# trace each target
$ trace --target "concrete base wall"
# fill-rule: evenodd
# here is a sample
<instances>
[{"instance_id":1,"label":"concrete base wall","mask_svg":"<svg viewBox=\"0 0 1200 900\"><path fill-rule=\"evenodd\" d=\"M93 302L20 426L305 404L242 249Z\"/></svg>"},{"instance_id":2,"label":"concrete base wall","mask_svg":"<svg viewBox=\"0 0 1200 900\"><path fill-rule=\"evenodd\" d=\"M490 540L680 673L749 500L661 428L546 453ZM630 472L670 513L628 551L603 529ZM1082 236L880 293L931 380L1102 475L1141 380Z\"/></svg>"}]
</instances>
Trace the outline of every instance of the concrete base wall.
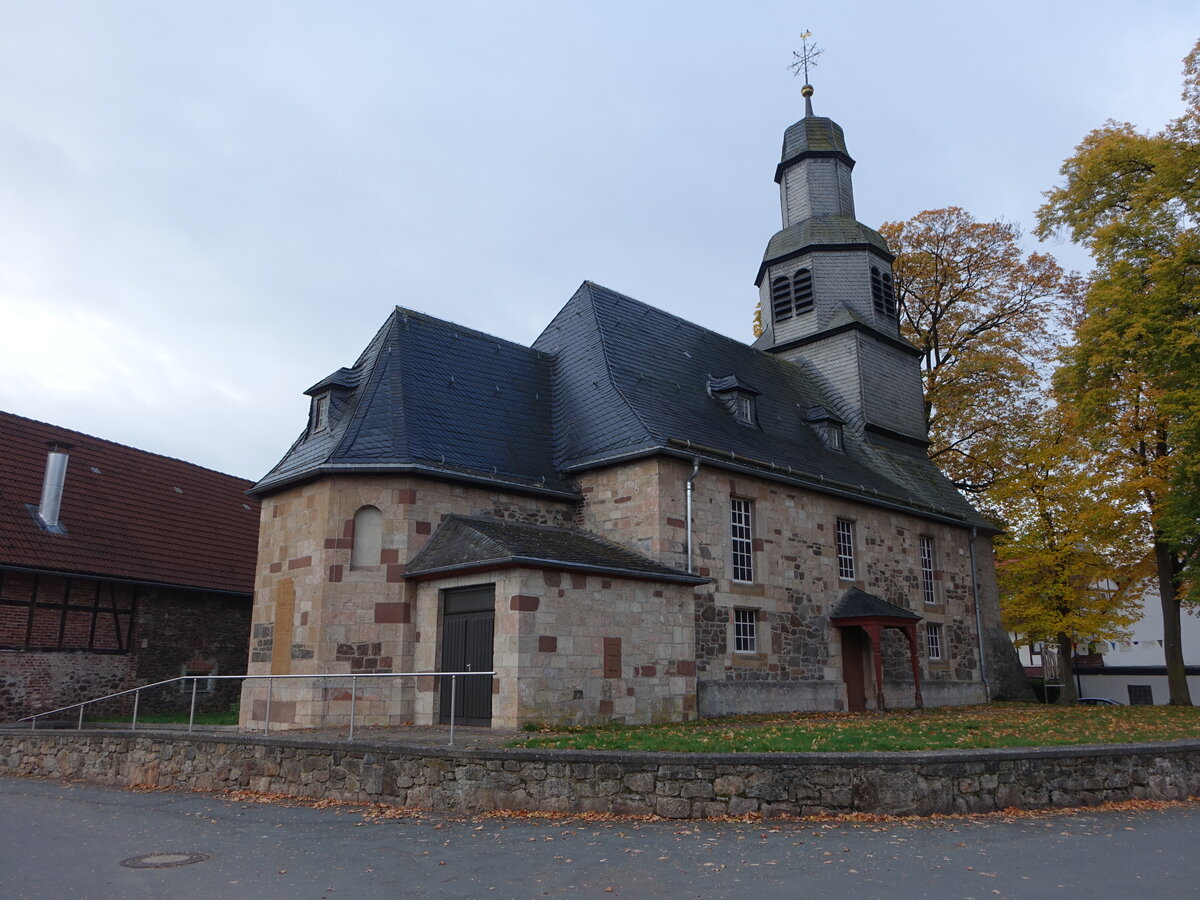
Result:
<instances>
[{"instance_id":1,"label":"concrete base wall","mask_svg":"<svg viewBox=\"0 0 1200 900\"><path fill-rule=\"evenodd\" d=\"M896 753L686 754L527 750L466 750L226 736L0 731L0 774L67 777L116 786L144 785L200 790L246 789L337 801L381 803L469 814L498 810L589 811L685 818L752 815L771 816L859 813L918 815L1079 806L1133 799L1182 800L1200 792L1200 740L1123 746Z\"/></svg>"},{"instance_id":2,"label":"concrete base wall","mask_svg":"<svg viewBox=\"0 0 1200 900\"><path fill-rule=\"evenodd\" d=\"M703 717L764 713L800 712L845 709L845 690L843 682L807 681L775 682L760 681L709 681L697 683L699 715Z\"/></svg>"},{"instance_id":3,"label":"concrete base wall","mask_svg":"<svg viewBox=\"0 0 1200 900\"><path fill-rule=\"evenodd\" d=\"M988 702L987 688L980 682L931 681L922 683L922 697L925 707L957 706L983 704ZM913 708L915 704L912 683L906 684L885 684L885 701L889 709L902 709Z\"/></svg>"}]
</instances>

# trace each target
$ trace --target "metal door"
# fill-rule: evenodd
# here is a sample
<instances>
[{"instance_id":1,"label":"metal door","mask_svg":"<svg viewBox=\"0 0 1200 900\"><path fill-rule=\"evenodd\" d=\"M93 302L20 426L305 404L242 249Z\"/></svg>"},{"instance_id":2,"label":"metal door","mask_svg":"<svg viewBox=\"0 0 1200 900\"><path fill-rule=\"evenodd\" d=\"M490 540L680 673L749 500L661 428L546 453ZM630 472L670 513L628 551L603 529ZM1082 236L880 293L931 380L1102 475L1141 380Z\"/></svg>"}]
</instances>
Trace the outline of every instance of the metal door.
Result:
<instances>
[{"instance_id":1,"label":"metal door","mask_svg":"<svg viewBox=\"0 0 1200 900\"><path fill-rule=\"evenodd\" d=\"M449 672L490 671L493 665L493 646L495 598L494 585L444 591L443 597L443 621L441 663L440 670ZM454 721L459 724L488 726L491 722L492 676L468 676L455 678ZM450 679L443 677L440 681L440 721L446 724L450 721L451 697Z\"/></svg>"}]
</instances>

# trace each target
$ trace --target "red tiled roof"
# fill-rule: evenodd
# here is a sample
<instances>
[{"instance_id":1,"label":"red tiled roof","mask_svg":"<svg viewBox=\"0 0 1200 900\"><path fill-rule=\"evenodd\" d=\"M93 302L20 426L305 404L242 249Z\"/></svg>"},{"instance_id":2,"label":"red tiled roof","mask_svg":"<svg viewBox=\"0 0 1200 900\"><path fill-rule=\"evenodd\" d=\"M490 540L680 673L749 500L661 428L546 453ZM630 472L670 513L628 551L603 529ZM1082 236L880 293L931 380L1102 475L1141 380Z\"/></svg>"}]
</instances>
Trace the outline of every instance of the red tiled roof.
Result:
<instances>
[{"instance_id":1,"label":"red tiled roof","mask_svg":"<svg viewBox=\"0 0 1200 900\"><path fill-rule=\"evenodd\" d=\"M253 483L180 461L0 411L0 564L235 592L252 593L259 521L259 502L243 494ZM54 535L41 528L27 507L38 508L49 443L71 445L59 518L67 533Z\"/></svg>"}]
</instances>

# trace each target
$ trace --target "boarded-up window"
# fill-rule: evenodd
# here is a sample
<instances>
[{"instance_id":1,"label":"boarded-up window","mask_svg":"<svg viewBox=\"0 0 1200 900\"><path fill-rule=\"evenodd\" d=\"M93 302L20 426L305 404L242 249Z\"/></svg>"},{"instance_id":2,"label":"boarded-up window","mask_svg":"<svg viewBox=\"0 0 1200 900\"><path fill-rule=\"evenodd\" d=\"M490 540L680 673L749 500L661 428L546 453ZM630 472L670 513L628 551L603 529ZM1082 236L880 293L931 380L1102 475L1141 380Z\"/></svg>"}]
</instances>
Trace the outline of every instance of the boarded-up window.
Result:
<instances>
[{"instance_id":1,"label":"boarded-up window","mask_svg":"<svg viewBox=\"0 0 1200 900\"><path fill-rule=\"evenodd\" d=\"M374 506L364 506L354 514L354 532L351 562L351 567L376 566L381 565L382 535L382 512Z\"/></svg>"},{"instance_id":2,"label":"boarded-up window","mask_svg":"<svg viewBox=\"0 0 1200 900\"><path fill-rule=\"evenodd\" d=\"M276 675L290 674L291 652L294 629L294 610L295 600L294 585L292 579L283 579L275 588L275 600L271 674Z\"/></svg>"},{"instance_id":3,"label":"boarded-up window","mask_svg":"<svg viewBox=\"0 0 1200 900\"><path fill-rule=\"evenodd\" d=\"M603 661L605 678L621 678L621 637L604 637L603 642Z\"/></svg>"}]
</instances>

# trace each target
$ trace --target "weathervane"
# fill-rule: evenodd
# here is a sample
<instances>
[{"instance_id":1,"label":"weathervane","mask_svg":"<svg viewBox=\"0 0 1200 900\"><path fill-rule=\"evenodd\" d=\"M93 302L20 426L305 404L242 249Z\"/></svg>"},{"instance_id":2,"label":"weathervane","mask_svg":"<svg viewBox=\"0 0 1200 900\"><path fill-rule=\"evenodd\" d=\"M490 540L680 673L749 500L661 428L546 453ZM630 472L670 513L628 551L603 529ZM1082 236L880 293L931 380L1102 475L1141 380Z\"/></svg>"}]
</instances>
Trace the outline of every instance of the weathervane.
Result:
<instances>
[{"instance_id":1,"label":"weathervane","mask_svg":"<svg viewBox=\"0 0 1200 900\"><path fill-rule=\"evenodd\" d=\"M812 32L807 31L801 34L803 48L801 52L793 51L794 61L788 66L797 77L803 72L804 80L802 91L806 104L806 115L812 115L811 97L813 93L813 88L809 80L809 66L815 67L817 58L824 52L814 43L810 46L808 40L812 37Z\"/></svg>"}]
</instances>

